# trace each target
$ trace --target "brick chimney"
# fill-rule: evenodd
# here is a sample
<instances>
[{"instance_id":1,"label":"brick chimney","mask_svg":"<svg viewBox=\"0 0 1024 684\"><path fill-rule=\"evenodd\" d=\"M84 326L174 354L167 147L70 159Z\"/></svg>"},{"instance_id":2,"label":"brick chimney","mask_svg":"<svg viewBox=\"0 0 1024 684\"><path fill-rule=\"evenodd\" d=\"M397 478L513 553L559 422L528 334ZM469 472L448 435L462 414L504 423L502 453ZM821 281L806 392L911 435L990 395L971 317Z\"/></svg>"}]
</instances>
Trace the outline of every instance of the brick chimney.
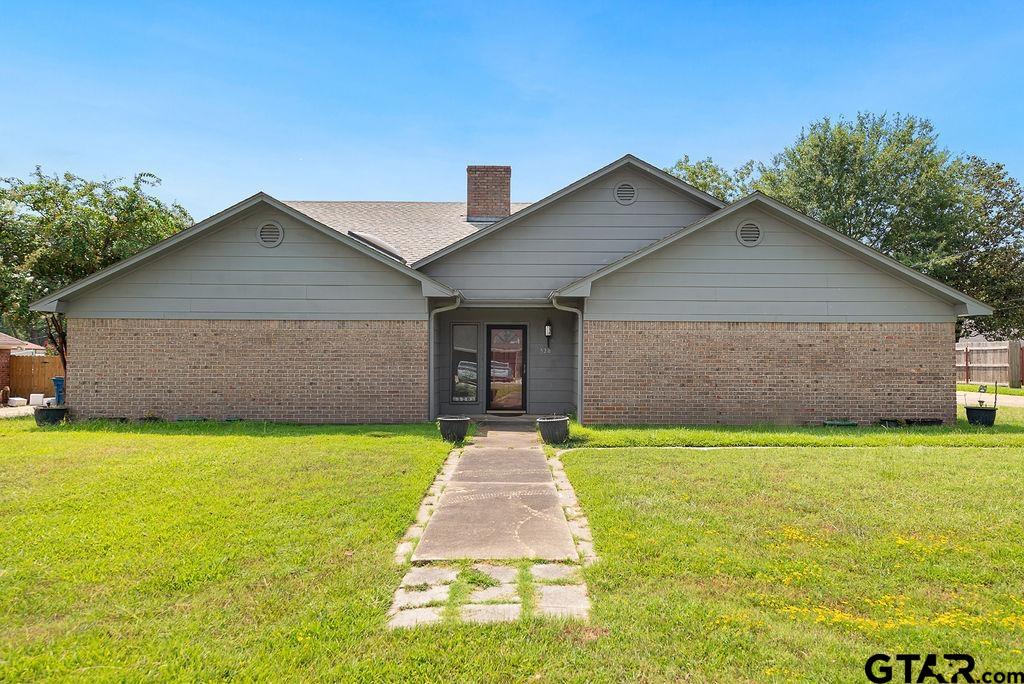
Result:
<instances>
[{"instance_id":1,"label":"brick chimney","mask_svg":"<svg viewBox=\"0 0 1024 684\"><path fill-rule=\"evenodd\" d=\"M510 215L510 188L511 166L488 166L472 165L467 167L467 222L494 222Z\"/></svg>"}]
</instances>

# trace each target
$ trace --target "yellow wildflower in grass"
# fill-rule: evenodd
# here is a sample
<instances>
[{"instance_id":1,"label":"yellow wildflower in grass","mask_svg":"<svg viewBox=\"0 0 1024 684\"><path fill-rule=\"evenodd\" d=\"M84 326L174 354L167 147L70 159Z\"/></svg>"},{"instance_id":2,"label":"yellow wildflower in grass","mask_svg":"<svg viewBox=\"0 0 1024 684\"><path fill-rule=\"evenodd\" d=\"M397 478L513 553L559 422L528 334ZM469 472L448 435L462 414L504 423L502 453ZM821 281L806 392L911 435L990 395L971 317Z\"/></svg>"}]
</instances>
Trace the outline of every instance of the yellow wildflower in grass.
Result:
<instances>
[{"instance_id":1,"label":"yellow wildflower in grass","mask_svg":"<svg viewBox=\"0 0 1024 684\"><path fill-rule=\"evenodd\" d=\"M824 576L824 570L821 565L815 562L805 564L787 563L787 565L796 565L796 567L784 568L777 570L760 571L755 574L755 579L773 585L780 584L784 586L798 586L810 581L815 581Z\"/></svg>"},{"instance_id":2,"label":"yellow wildflower in grass","mask_svg":"<svg viewBox=\"0 0 1024 684\"><path fill-rule=\"evenodd\" d=\"M975 615L971 615L959 609L955 608L935 616L931 621L931 625L944 626L956 628L975 627L987 622L986 617Z\"/></svg>"},{"instance_id":3,"label":"yellow wildflower in grass","mask_svg":"<svg viewBox=\"0 0 1024 684\"><path fill-rule=\"evenodd\" d=\"M795 582L799 582L805 579L809 576L806 572L797 570L789 573L782 577L782 584L789 586Z\"/></svg>"},{"instance_id":4,"label":"yellow wildflower in grass","mask_svg":"<svg viewBox=\"0 0 1024 684\"><path fill-rule=\"evenodd\" d=\"M901 609L895 609L894 613L882 619L857 614L846 608L845 604L841 603L839 607L831 606L785 606L779 609L780 613L795 619L809 619L816 623L833 625L850 628L866 634L875 634L879 632L907 627L920 627L927 623L921 620L905 614Z\"/></svg>"},{"instance_id":5,"label":"yellow wildflower in grass","mask_svg":"<svg viewBox=\"0 0 1024 684\"><path fill-rule=\"evenodd\" d=\"M789 543L802 543L821 548L825 545L823 540L799 528L789 525L785 525L780 528L779 532L784 540Z\"/></svg>"},{"instance_id":6,"label":"yellow wildflower in grass","mask_svg":"<svg viewBox=\"0 0 1024 684\"><path fill-rule=\"evenodd\" d=\"M907 598L902 595L890 595L886 594L877 599L865 598L864 602L871 606L886 609L898 609L902 610L906 604Z\"/></svg>"},{"instance_id":7,"label":"yellow wildflower in grass","mask_svg":"<svg viewBox=\"0 0 1024 684\"><path fill-rule=\"evenodd\" d=\"M948 536L943 534L929 534L922 537L915 535L906 536L896 533L892 537L896 545L907 548L918 560L923 560L937 553L948 553L953 551L964 554L969 554L973 553L972 549L966 546L954 544Z\"/></svg>"},{"instance_id":8,"label":"yellow wildflower in grass","mask_svg":"<svg viewBox=\"0 0 1024 684\"><path fill-rule=\"evenodd\" d=\"M1006 627L1024 630L1024 615L1018 614L1008 614L999 618L998 619L998 623Z\"/></svg>"},{"instance_id":9,"label":"yellow wildflower in grass","mask_svg":"<svg viewBox=\"0 0 1024 684\"><path fill-rule=\"evenodd\" d=\"M746 593L746 598L752 602L755 606L767 608L780 608L785 605L785 601L783 597L774 593L752 592Z\"/></svg>"},{"instance_id":10,"label":"yellow wildflower in grass","mask_svg":"<svg viewBox=\"0 0 1024 684\"><path fill-rule=\"evenodd\" d=\"M788 680L800 680L803 675L791 669L780 666L768 667L763 670L763 674L768 677L776 677Z\"/></svg>"},{"instance_id":11,"label":"yellow wildflower in grass","mask_svg":"<svg viewBox=\"0 0 1024 684\"><path fill-rule=\"evenodd\" d=\"M719 615L715 620L715 624L719 626L727 626L740 627L746 629L763 626L764 622L745 612L739 612L739 613Z\"/></svg>"}]
</instances>

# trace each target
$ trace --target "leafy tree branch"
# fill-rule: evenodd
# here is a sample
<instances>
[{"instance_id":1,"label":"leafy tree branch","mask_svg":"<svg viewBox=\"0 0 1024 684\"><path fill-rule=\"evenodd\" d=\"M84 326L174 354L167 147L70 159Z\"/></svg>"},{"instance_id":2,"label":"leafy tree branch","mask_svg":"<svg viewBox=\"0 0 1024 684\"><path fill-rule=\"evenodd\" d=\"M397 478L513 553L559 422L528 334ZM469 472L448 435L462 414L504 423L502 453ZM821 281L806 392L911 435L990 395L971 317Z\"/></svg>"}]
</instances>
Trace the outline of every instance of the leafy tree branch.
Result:
<instances>
[{"instance_id":1,"label":"leafy tree branch","mask_svg":"<svg viewBox=\"0 0 1024 684\"><path fill-rule=\"evenodd\" d=\"M138 173L129 184L119 180L90 181L70 173L47 175L38 166L28 180L9 178L0 180L0 324L16 333L43 329L66 365L67 346L65 321L60 313L43 315L29 310L31 303L74 282L133 254L191 225L193 219L181 205L165 203L151 194L151 189L159 185L160 179L150 173Z\"/></svg>"}]
</instances>

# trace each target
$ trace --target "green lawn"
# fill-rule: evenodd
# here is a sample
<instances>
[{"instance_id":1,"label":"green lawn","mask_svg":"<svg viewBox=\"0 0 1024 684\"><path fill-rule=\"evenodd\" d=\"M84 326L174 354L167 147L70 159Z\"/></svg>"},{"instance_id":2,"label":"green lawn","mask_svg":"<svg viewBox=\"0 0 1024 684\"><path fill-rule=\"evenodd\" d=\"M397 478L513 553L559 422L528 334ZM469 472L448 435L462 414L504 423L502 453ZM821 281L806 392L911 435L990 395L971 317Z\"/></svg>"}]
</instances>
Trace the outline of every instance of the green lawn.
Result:
<instances>
[{"instance_id":1,"label":"green lawn","mask_svg":"<svg viewBox=\"0 0 1024 684\"><path fill-rule=\"evenodd\" d=\"M1024 557L1019 492L1024 475L1024 449L1008 447L939 447L724 449L579 449L561 456L592 526L601 560L585 572L595 606L589 625L538 620L484 627L452 624L399 632L385 630L386 612L404 569L392 565L393 551L448 450L432 426L303 427L256 424L80 424L42 430L26 419L0 420L0 681L169 679L593 681L863 680L863 660L874 651L968 652L985 668L1024 669Z\"/></svg>"},{"instance_id":2,"label":"green lawn","mask_svg":"<svg viewBox=\"0 0 1024 684\"><path fill-rule=\"evenodd\" d=\"M1024 396L1024 388L1013 388L1000 384L997 391L1000 395L1004 394L1016 396ZM957 392L978 392L979 384L971 384L957 383ZM987 386L987 392L994 395L996 390L995 385L990 382Z\"/></svg>"},{"instance_id":3,"label":"green lawn","mask_svg":"<svg viewBox=\"0 0 1024 684\"><path fill-rule=\"evenodd\" d=\"M969 653L986 669L1024 669L1024 522L1019 503L1020 482L1024 481L1024 450L909 447L836 449L809 448L692 450L688 449L581 450L562 455L566 470L586 509L602 559L587 575L595 605L595 622L611 629L608 641L630 655L607 653L619 675L631 669L650 679L709 678L731 681L763 680L864 681L863 662L872 653Z\"/></svg>"},{"instance_id":4,"label":"green lawn","mask_svg":"<svg viewBox=\"0 0 1024 684\"><path fill-rule=\"evenodd\" d=\"M322 667L337 673L367 667L369 654L358 655L367 639L383 635L383 616L400 575L391 560L394 549L448 450L433 426L321 427L269 426L261 424L138 424L90 423L40 431L29 419L0 420L0 682L69 675L86 679L202 679L228 677L309 676Z\"/></svg>"},{"instance_id":5,"label":"green lawn","mask_svg":"<svg viewBox=\"0 0 1024 684\"><path fill-rule=\"evenodd\" d=\"M804 427L767 425L745 426L582 426L574 422L570 427L569 447L698 446L817 446L821 447L864 446L1024 447L1024 408L1000 406L996 425L991 428L975 427L967 424L962 407L958 408L959 416L957 424L949 426L884 428L879 426L848 428Z\"/></svg>"}]
</instances>

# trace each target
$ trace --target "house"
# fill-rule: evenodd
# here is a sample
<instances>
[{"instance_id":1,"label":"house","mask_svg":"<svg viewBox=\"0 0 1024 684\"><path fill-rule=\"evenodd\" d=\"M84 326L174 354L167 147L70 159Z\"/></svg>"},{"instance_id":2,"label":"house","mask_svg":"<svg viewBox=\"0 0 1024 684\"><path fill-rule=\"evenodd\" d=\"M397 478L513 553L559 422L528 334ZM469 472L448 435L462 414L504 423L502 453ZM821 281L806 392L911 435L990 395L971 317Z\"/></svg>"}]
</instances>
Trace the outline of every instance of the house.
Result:
<instances>
[{"instance_id":1,"label":"house","mask_svg":"<svg viewBox=\"0 0 1024 684\"><path fill-rule=\"evenodd\" d=\"M11 385L10 371L10 359L12 354L19 353L33 353L46 351L44 347L25 341L0 332L0 390Z\"/></svg>"},{"instance_id":2,"label":"house","mask_svg":"<svg viewBox=\"0 0 1024 684\"><path fill-rule=\"evenodd\" d=\"M315 422L403 422L452 413L575 411L587 423L805 423L840 418L866 423L885 418L952 421L955 416L953 330L957 316L988 315L992 309L758 193L728 205L630 154L532 204L511 204L509 166L468 166L467 202L287 202L259 193L130 258L35 302L34 309L66 313L69 339L68 401L77 416L239 418Z\"/></svg>"}]
</instances>

